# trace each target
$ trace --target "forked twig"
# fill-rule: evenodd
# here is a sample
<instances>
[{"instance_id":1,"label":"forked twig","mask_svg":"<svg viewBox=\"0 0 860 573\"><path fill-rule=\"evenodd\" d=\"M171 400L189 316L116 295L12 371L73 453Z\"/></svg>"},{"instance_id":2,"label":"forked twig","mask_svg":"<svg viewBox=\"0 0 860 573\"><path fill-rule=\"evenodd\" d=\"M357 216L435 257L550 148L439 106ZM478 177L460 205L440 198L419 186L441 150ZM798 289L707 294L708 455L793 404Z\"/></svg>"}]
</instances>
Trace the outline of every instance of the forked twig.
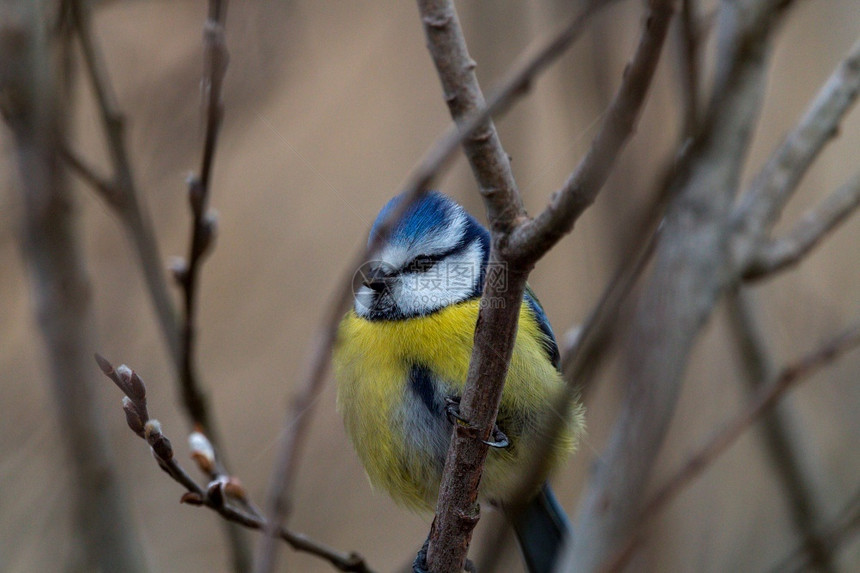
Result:
<instances>
[{"instance_id":1,"label":"forked twig","mask_svg":"<svg viewBox=\"0 0 860 573\"><path fill-rule=\"evenodd\" d=\"M242 485L236 478L219 473L214 449L202 432L194 432L189 441L192 448L192 457L202 471L210 476L211 481L204 487L197 483L176 459L171 441L164 435L160 422L149 417L145 383L130 367L122 365L115 369L103 356L96 354L95 358L101 370L124 394L123 407L128 425L132 431L147 442L159 467L186 490L180 501L190 505L208 507L229 521L252 529L263 530L270 526L268 522L251 503ZM363 558L356 553L343 553L305 536L279 526L277 536L290 545L293 549L311 554L326 560L338 570L362 573L372 573Z\"/></svg>"}]
</instances>

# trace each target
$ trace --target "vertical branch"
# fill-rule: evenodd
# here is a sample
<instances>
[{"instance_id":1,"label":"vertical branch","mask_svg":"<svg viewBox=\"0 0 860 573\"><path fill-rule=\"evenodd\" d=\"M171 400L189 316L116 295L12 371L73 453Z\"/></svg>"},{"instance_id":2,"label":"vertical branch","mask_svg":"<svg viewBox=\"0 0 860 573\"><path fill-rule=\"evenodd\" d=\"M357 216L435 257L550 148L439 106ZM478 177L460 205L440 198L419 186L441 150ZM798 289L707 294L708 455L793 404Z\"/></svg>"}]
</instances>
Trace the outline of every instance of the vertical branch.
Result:
<instances>
[{"instance_id":1,"label":"vertical branch","mask_svg":"<svg viewBox=\"0 0 860 573\"><path fill-rule=\"evenodd\" d=\"M710 314L722 288L729 277L728 216L762 98L770 34L785 4L774 1L738 5L725 2L722 11L724 30L719 47L718 75L709 113L684 165L675 179L652 274L637 305L624 366L628 387L620 415L580 506L575 528L577 533L561 564L572 571L591 571L600 566L628 536L639 515L644 490L674 411L686 363L694 340Z\"/></svg>"},{"instance_id":2,"label":"vertical branch","mask_svg":"<svg viewBox=\"0 0 860 573\"><path fill-rule=\"evenodd\" d=\"M205 127L205 136L199 173L189 177L188 190L192 219L191 234L187 258L183 266L174 267L174 274L183 291L184 314L182 323L180 380L184 405L193 421L200 425L210 437L216 437L205 396L198 382L195 370L196 317L199 275L203 259L213 245L217 226L216 216L208 210L212 171L218 134L223 116L223 106L221 94L228 58L224 35L224 21L226 17L226 2L210 0L209 13L204 27L205 65L202 81L202 91Z\"/></svg>"},{"instance_id":3,"label":"vertical branch","mask_svg":"<svg viewBox=\"0 0 860 573\"><path fill-rule=\"evenodd\" d=\"M820 513L815 504L815 497L811 486L804 477L799 458L800 454L793 444L786 405L777 404L762 415L762 428L765 448L774 471L782 486L795 527L803 538L813 566L818 570L826 572L836 571L832 556L823 540L818 537L816 527ZM758 325L748 293L735 289L727 296L729 323L740 359L743 375L751 392L756 396L764 390L765 383L776 377L768 354L763 334Z\"/></svg>"},{"instance_id":4,"label":"vertical branch","mask_svg":"<svg viewBox=\"0 0 860 573\"><path fill-rule=\"evenodd\" d=\"M427 561L433 571L456 571L462 569L473 529L478 520L477 491L487 450L486 443L494 423L513 346L526 279L535 262L572 227L575 220L593 201L602 186L615 159L632 132L656 67L672 13L671 0L650 2L641 43L591 150L547 211L533 222L525 217L510 167L493 125L489 122L463 145L480 187L489 216L493 242L489 264L503 265L507 273L506 285L486 282L482 296L494 304L481 305L466 384L460 404L460 413L469 423L455 426L441 482L436 517L428 540ZM481 112L485 106L452 2L418 0L428 42L452 116L458 124ZM601 3L590 3L584 12L588 13ZM568 29L575 30L578 16ZM564 39L572 42L572 34Z\"/></svg>"},{"instance_id":5,"label":"vertical branch","mask_svg":"<svg viewBox=\"0 0 860 573\"><path fill-rule=\"evenodd\" d=\"M163 269L163 263L150 216L141 199L125 142L125 122L113 91L102 53L95 40L91 22L90 3L83 0L69 0L68 7L80 44L86 71L95 94L100 117L105 135L113 169L112 178L95 186L108 204L118 215L136 251L158 322L171 360L178 370L180 363L180 343L176 313L168 288ZM79 173L85 173L81 162L67 151L67 159Z\"/></svg>"},{"instance_id":6,"label":"vertical branch","mask_svg":"<svg viewBox=\"0 0 860 573\"><path fill-rule=\"evenodd\" d=\"M77 220L62 164L68 94L64 89L69 72L59 64L65 55L56 36L56 16L48 2L8 2L0 6L0 106L14 136L24 210L20 244L28 266L37 321L46 348L46 367L53 385L59 423L73 480L74 532L84 551L82 569L110 571L144 571L145 567L131 516L110 455L104 424L96 408L91 381L91 294L76 226Z\"/></svg>"}]
</instances>

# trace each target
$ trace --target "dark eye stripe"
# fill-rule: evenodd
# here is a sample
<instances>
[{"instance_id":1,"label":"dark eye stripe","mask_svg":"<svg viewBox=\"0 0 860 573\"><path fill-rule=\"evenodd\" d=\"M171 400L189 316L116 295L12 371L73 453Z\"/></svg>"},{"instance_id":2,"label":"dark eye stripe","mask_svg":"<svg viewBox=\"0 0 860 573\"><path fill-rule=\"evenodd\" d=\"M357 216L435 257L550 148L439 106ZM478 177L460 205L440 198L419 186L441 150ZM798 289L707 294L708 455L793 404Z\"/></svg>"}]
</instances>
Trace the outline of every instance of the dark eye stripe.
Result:
<instances>
[{"instance_id":1,"label":"dark eye stripe","mask_svg":"<svg viewBox=\"0 0 860 573\"><path fill-rule=\"evenodd\" d=\"M402 272L409 273L426 271L433 267L435 264L453 254L463 249L465 245L456 245L456 246L444 252L435 254L425 255L418 255L405 265Z\"/></svg>"}]
</instances>

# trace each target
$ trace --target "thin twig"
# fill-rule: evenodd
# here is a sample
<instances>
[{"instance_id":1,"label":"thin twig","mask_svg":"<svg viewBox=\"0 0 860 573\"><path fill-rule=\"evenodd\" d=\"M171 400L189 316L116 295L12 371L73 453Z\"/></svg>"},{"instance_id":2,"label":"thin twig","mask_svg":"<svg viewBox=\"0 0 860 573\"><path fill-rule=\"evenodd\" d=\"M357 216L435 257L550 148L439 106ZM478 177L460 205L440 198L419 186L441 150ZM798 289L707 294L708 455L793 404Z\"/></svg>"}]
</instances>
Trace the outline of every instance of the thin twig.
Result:
<instances>
[{"instance_id":1,"label":"thin twig","mask_svg":"<svg viewBox=\"0 0 860 573\"><path fill-rule=\"evenodd\" d=\"M88 164L70 148L64 147L61 151L62 156L72 170L83 180L94 188L108 204L113 204L119 200L116 198L117 190L114 182L97 173L95 168Z\"/></svg>"},{"instance_id":2,"label":"thin twig","mask_svg":"<svg viewBox=\"0 0 860 573\"><path fill-rule=\"evenodd\" d=\"M55 419L36 419L35 425L57 424L65 455L61 473L68 476L67 492L72 514L71 530L78 555L67 566L73 569L111 571L146 571L146 564L122 482L115 465L105 423L95 402L88 352L93 340L92 293L79 227L80 219L62 160L71 105L68 62L69 38L68 21L58 16L63 6L22 0L0 4L0 115L8 124L21 201L19 248L26 264L33 304L34 322L45 349L36 366L50 384L55 406Z\"/></svg>"},{"instance_id":3,"label":"thin twig","mask_svg":"<svg viewBox=\"0 0 860 573\"><path fill-rule=\"evenodd\" d=\"M101 50L95 40L91 24L90 3L82 0L69 0L70 12L80 44L86 71L95 94L111 160L113 171L108 191L103 185L96 187L119 217L136 251L147 287L170 358L178 370L180 363L180 348L176 314L169 292L163 268L163 263L149 214L142 201L135 180L125 141L125 122L115 97ZM91 184L104 180L100 178L88 178L79 167L86 165L83 160L70 164ZM67 161L78 156L68 151L65 155Z\"/></svg>"},{"instance_id":4,"label":"thin twig","mask_svg":"<svg viewBox=\"0 0 860 573\"><path fill-rule=\"evenodd\" d=\"M674 412L693 342L710 315L724 284L729 278L727 220L762 101L772 32L790 3L772 0L755 3L722 3L720 23L725 27L718 36L716 74L710 104L697 137L691 142L669 184L669 204L662 225L651 274L638 300L623 361L623 378L627 386L621 409L605 448L591 473L574 525L576 534L563 555L559 566L571 571L594 571L606 561L627 538L643 503L641 493L647 484Z\"/></svg>"},{"instance_id":5,"label":"thin twig","mask_svg":"<svg viewBox=\"0 0 860 573\"><path fill-rule=\"evenodd\" d=\"M818 537L815 528L820 512L817 506L811 483L805 478L796 441L792 440L788 404L780 404L762 414L762 430L767 456L782 487L796 530L804 538L816 569L823 572L835 572L833 557L829 552L823 540ZM774 377L765 339L757 321L750 293L742 290L738 287L729 292L727 298L727 310L730 329L740 360L743 377L750 392L760 393Z\"/></svg>"},{"instance_id":6,"label":"thin twig","mask_svg":"<svg viewBox=\"0 0 860 573\"><path fill-rule=\"evenodd\" d=\"M753 255L795 191L805 173L826 144L836 137L840 123L855 102L860 91L860 40L852 47L820 90L800 121L771 156L735 209L734 218L740 230L734 245L738 261L743 265Z\"/></svg>"},{"instance_id":7,"label":"thin twig","mask_svg":"<svg viewBox=\"0 0 860 573\"><path fill-rule=\"evenodd\" d=\"M218 224L213 214L207 212L211 185L211 176L218 134L223 114L221 94L228 56L224 36L224 20L226 16L226 1L211 0L208 17L204 27L205 67L202 80L203 106L206 126L200 171L196 176L189 177L188 194L192 217L191 233L187 258L182 266L174 266L174 275L182 290L184 313L182 323L180 380L184 405L193 421L203 427L208 435L217 435L213 427L206 398L197 378L195 367L196 317L199 274L203 260L213 245Z\"/></svg>"},{"instance_id":8,"label":"thin twig","mask_svg":"<svg viewBox=\"0 0 860 573\"><path fill-rule=\"evenodd\" d=\"M203 427L216 443L221 443L203 394L193 372L193 348L185 335L181 337L174 307L168 292L161 257L151 221L141 202L125 142L125 123L110 81L103 55L96 42L92 31L90 8L86 1L70 0L70 11L77 30L86 68L95 94L113 166L113 180L106 181L100 177L69 149L64 154L71 167L96 188L118 215L137 250L141 265L171 359L178 372L182 401L193 423ZM228 526L227 531L236 570L247 570L250 566L250 553L238 530ZM208 184L215 139L207 129L203 163ZM194 229L206 224L210 245L215 225L201 215L202 223L195 216ZM224 6L219 2L213 2L209 12L223 18ZM223 73L223 66L216 83L219 95ZM191 249L202 257L198 236L198 244ZM218 73L207 66L206 76ZM186 312L184 329L188 330L189 318Z\"/></svg>"},{"instance_id":9,"label":"thin twig","mask_svg":"<svg viewBox=\"0 0 860 573\"><path fill-rule=\"evenodd\" d=\"M547 208L531 221L525 221L516 228L511 235L506 254L514 259L538 260L563 236L571 231L576 220L593 203L606 180L622 149L633 133L659 60L669 23L672 17L674 0L650 0L644 26L637 52L625 71L622 84L609 106L599 132L593 141L590 149L560 190L556 192Z\"/></svg>"},{"instance_id":10,"label":"thin twig","mask_svg":"<svg viewBox=\"0 0 860 573\"><path fill-rule=\"evenodd\" d=\"M846 329L806 355L782 369L774 381L767 388L763 388L759 395L747 409L733 419L687 459L680 469L662 485L643 507L634 530L621 548L601 570L606 571L618 571L624 567L636 547L643 540L645 527L650 522L750 428L780 401L795 386L849 351L860 346L860 322Z\"/></svg>"},{"instance_id":11,"label":"thin twig","mask_svg":"<svg viewBox=\"0 0 860 573\"><path fill-rule=\"evenodd\" d=\"M828 235L849 217L860 205L860 171L818 205L807 211L789 233L785 236L762 244L751 257L744 274L745 280L756 280L771 276L775 273L788 269L802 260Z\"/></svg>"},{"instance_id":12,"label":"thin twig","mask_svg":"<svg viewBox=\"0 0 860 573\"><path fill-rule=\"evenodd\" d=\"M116 369L103 357L97 354L95 358L101 370L124 393L123 408L130 429L149 444L155 459L161 469L188 491L180 500L186 504L210 508L229 521L251 529L263 530L269 527L267 520L256 511L238 480L229 476L218 474L211 444L205 444L191 453L203 471L215 477L205 488L196 482L175 458L173 447L158 421L149 417L145 384L136 372L123 364ZM338 570L363 573L372 573L363 558L356 553L343 553L301 534L279 527L277 531L278 537L290 545L293 549L311 554L326 560ZM243 507L235 506L237 502Z\"/></svg>"}]
</instances>

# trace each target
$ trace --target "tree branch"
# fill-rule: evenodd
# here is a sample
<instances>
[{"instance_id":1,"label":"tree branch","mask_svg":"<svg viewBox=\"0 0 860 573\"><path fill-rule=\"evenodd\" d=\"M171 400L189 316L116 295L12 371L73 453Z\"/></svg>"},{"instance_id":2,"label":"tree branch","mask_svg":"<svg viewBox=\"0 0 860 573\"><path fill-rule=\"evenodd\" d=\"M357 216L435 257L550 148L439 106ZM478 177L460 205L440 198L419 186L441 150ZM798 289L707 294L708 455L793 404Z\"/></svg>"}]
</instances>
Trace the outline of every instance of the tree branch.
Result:
<instances>
[{"instance_id":1,"label":"tree branch","mask_svg":"<svg viewBox=\"0 0 860 573\"><path fill-rule=\"evenodd\" d=\"M736 258L742 266L746 265L764 239L795 191L801 179L825 145L837 135L840 122L856 101L860 88L860 40L850 50L821 89L798 124L787 136L782 144L773 154L734 209L733 217L739 230L734 246Z\"/></svg>"},{"instance_id":2,"label":"tree branch","mask_svg":"<svg viewBox=\"0 0 860 573\"><path fill-rule=\"evenodd\" d=\"M762 434L768 459L783 489L787 505L798 533L804 538L816 570L824 572L835 572L833 558L823 540L817 536L815 528L820 512L817 506L813 489L803 472L800 458L801 454L792 438L788 404L780 404L762 414ZM730 329L740 359L742 374L749 391L761 393L768 383L775 378L764 336L757 322L752 301L748 292L735 288L727 295L727 307Z\"/></svg>"},{"instance_id":3,"label":"tree branch","mask_svg":"<svg viewBox=\"0 0 860 573\"><path fill-rule=\"evenodd\" d=\"M663 225L651 276L638 302L623 367L628 386L617 421L594 472L590 476L587 493L581 502L575 526L577 534L560 562L565 571L593 571L603 563L628 536L641 508L643 492L673 414L692 343L711 313L720 291L731 276L728 253L728 214L761 103L771 31L788 3L775 1L768 2L724 3L721 11L723 31L719 36L717 71L711 102L701 130L682 160L669 190L671 199Z\"/></svg>"},{"instance_id":4,"label":"tree branch","mask_svg":"<svg viewBox=\"0 0 860 573\"><path fill-rule=\"evenodd\" d=\"M192 457L202 471L210 476L211 480L205 488L197 483L175 458L173 447L158 421L149 417L145 383L130 367L122 365L115 369L104 357L96 354L95 358L103 373L124 393L123 408L130 429L149 444L154 458L162 470L188 491L181 498L182 503L210 508L227 520L251 529L262 530L270 527L269 522L259 513L248 499L244 489L236 478L220 473L214 449L203 434L195 432L189 440L192 447ZM343 553L305 536L279 527L276 535L296 550L309 553L327 561L338 570L363 573L372 573L363 558L356 553Z\"/></svg>"},{"instance_id":5,"label":"tree branch","mask_svg":"<svg viewBox=\"0 0 860 573\"><path fill-rule=\"evenodd\" d=\"M803 260L816 246L850 216L860 205L860 171L815 207L806 212L790 232L784 237L761 244L751 256L744 272L744 280L757 280L771 276L776 273L789 268Z\"/></svg>"},{"instance_id":6,"label":"tree branch","mask_svg":"<svg viewBox=\"0 0 860 573\"><path fill-rule=\"evenodd\" d=\"M473 528L478 519L477 490L487 449L486 443L494 422L511 353L526 279L536 260L571 228L574 216L572 205L566 204L556 210L559 216L538 226L547 236L537 240L525 221L520 201L506 161L498 162L495 158L505 156L492 127L488 125L479 140L491 149L480 155L465 145L467 155L481 186L493 236L490 264L505 265L508 279L503 287L487 282L482 296L499 304L482 305L475 334L475 343L466 384L460 404L460 412L470 424L456 426L446 462L437 505L437 516L431 531L427 556L429 566L435 571L454 571L462 568ZM605 180L614 157L631 132L658 60L671 16L671 2L652 2L641 44L590 153L582 163L577 188L593 199ZM429 45L454 119L460 123L465 115L479 113L483 101L473 71L474 63L469 56L452 3L418 1ZM487 180L495 181L497 186L487 193ZM487 169L498 173L486 175Z\"/></svg>"},{"instance_id":7,"label":"tree branch","mask_svg":"<svg viewBox=\"0 0 860 573\"><path fill-rule=\"evenodd\" d=\"M539 259L566 234L571 231L576 220L594 201L610 173L624 145L632 135L655 71L673 12L674 0L650 0L642 35L634 57L625 70L623 80L607 111L600 130L587 154L579 164L560 190L555 192L548 207L533 220L524 222L512 232L506 255L515 260L520 258L535 261Z\"/></svg>"},{"instance_id":8,"label":"tree branch","mask_svg":"<svg viewBox=\"0 0 860 573\"><path fill-rule=\"evenodd\" d=\"M418 0L418 5L429 50L442 85L444 98L453 119L459 125L483 109L486 104L475 74L476 63L469 55L456 10L452 2L445 0ZM482 195L488 198L485 204L488 210L488 218L492 227L501 231L510 229L525 213L511 169L509 157L502 147L499 137L492 120L488 116L463 142L463 147Z\"/></svg>"},{"instance_id":9,"label":"tree branch","mask_svg":"<svg viewBox=\"0 0 860 573\"><path fill-rule=\"evenodd\" d=\"M743 435L748 429L768 412L795 386L846 353L860 346L860 323L856 323L796 361L783 368L773 382L761 390L758 396L748 408L733 419L687 459L680 469L662 485L644 506L631 533L619 551L603 564L602 571L617 571L623 568L644 536L645 526L649 523L691 483L707 469L713 461L721 455Z\"/></svg>"},{"instance_id":10,"label":"tree branch","mask_svg":"<svg viewBox=\"0 0 860 573\"><path fill-rule=\"evenodd\" d=\"M106 429L94 399L88 355L92 340L91 290L78 230L78 216L62 163L61 151L65 145L70 73L66 56L68 33L63 20L58 28L58 6L52 3L21 1L0 4L0 112L12 131L22 205L19 245L29 273L31 296L38 329L44 343L45 356L39 365L50 382L56 408L58 439L62 439L70 481L68 489L73 515L70 534L80 553L72 557L69 569L141 572L147 570L128 503L114 465Z\"/></svg>"},{"instance_id":11,"label":"tree branch","mask_svg":"<svg viewBox=\"0 0 860 573\"><path fill-rule=\"evenodd\" d=\"M83 160L74 161L78 156L70 150L64 155L70 164L89 184L94 185L119 218L137 254L144 278L169 355L178 370L180 363L180 348L176 314L168 289L163 269L163 263L149 214L141 200L141 195L136 184L125 141L125 122L114 95L102 53L95 40L91 24L90 4L83 0L69 0L68 4L83 56L86 71L95 94L111 160L113 171L111 179L88 177L81 167L86 165Z\"/></svg>"}]
</instances>

